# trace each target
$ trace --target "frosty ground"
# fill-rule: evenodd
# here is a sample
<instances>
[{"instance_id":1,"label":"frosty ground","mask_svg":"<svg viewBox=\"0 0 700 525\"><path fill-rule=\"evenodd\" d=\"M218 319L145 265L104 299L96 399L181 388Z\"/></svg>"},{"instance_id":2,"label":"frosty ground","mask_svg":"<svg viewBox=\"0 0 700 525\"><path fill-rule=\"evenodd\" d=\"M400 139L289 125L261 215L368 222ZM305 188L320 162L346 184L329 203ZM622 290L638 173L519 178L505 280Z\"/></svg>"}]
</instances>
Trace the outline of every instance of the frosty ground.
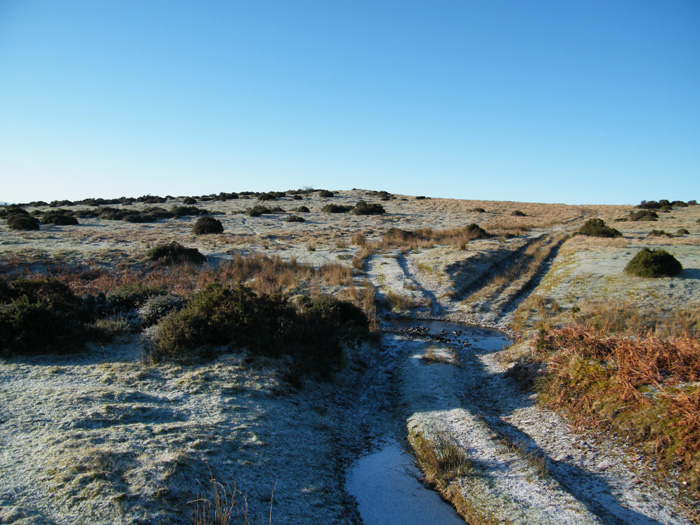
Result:
<instances>
[{"instance_id":1,"label":"frosty ground","mask_svg":"<svg viewBox=\"0 0 700 525\"><path fill-rule=\"evenodd\" d=\"M348 348L348 364L332 383L309 382L300 390L284 382L274 362L237 353L197 365L145 363L141 339L130 335L76 355L8 359L0 363L0 521L23 523L191 523L197 499L214 499L212 479L256 522L289 523L353 523L362 520L351 495L345 489L346 476L358 458L382 447L388 436L405 446L411 433L446 437L459 444L479 467L462 484L465 496L479 494L495 521L573 523L683 523L691 520L672 483L664 487L647 472L635 451L593 435L575 434L562 418L537 406L535 398L502 376L506 367L499 348L484 347L487 333L466 345L456 337L387 328L379 343ZM697 309L700 298L699 207L675 209L656 223L619 222L633 207L541 205L401 197L381 202L376 193L355 190L336 194L336 203L380 202L388 212L378 217L322 213L323 200L315 193L300 201L282 197L275 203L288 213L302 203L311 209L304 223L284 223L285 212L252 218L240 212L255 204L252 200L200 203L208 209L223 212L224 235L193 236L190 219L137 225L91 218L74 227L48 226L37 232L15 232L0 224L0 251L5 261L49 257L111 265L140 254L156 243L174 241L200 249L213 265L237 253L259 251L314 264L336 261L349 265L361 248L350 241L359 232L368 242L379 241L392 227L407 230L456 228L475 222L498 236L458 246L444 245L406 249L390 247L369 255L354 279L368 280L377 291L382 317L436 318L501 328L518 339L540 314L525 301L538 297L563 317L574 307L597 299L618 300L668 313L681 308ZM624 265L641 246L663 247L674 253L684 266L683 274L673 279L645 280L623 275ZM602 217L625 235L614 241L566 237L591 217ZM428 350L456 353L456 361L427 364L416 360ZM489 279L515 260L536 262L498 282ZM682 228L691 232L681 237L646 237L653 228L674 232ZM392 296L402 296L404 306L392 305Z\"/></svg>"}]
</instances>

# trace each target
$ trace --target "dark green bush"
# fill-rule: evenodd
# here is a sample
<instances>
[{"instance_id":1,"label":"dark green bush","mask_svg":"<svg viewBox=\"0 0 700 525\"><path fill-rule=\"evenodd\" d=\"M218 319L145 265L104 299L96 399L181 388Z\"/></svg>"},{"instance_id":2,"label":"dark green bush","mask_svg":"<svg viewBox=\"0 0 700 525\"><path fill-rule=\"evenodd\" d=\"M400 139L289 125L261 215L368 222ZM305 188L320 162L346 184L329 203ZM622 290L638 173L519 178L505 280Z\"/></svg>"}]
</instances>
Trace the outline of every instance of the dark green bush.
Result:
<instances>
[{"instance_id":1,"label":"dark green bush","mask_svg":"<svg viewBox=\"0 0 700 525\"><path fill-rule=\"evenodd\" d=\"M212 283L189 299L184 307L162 319L153 338L153 358L157 360L168 359L184 360L213 357L213 349L219 347L231 349L246 347L251 354L273 357L290 356L294 359L294 374L326 378L343 363L342 342L368 337L369 323L363 312L355 306L328 296L318 296L313 299L301 298L295 308L282 296L255 295L251 290L241 285L231 288Z\"/></svg>"},{"instance_id":2,"label":"dark green bush","mask_svg":"<svg viewBox=\"0 0 700 525\"><path fill-rule=\"evenodd\" d=\"M523 212L519 210L516 210L511 213L512 217L513 216L523 217L527 215Z\"/></svg>"},{"instance_id":3,"label":"dark green bush","mask_svg":"<svg viewBox=\"0 0 700 525\"><path fill-rule=\"evenodd\" d=\"M690 234L690 233L687 229L683 228L682 228L677 230L677 235L681 236Z\"/></svg>"},{"instance_id":4,"label":"dark green bush","mask_svg":"<svg viewBox=\"0 0 700 525\"><path fill-rule=\"evenodd\" d=\"M265 355L276 355L280 352L274 340L286 324L283 320L293 315L293 311L284 300L267 296L258 297L249 289L241 285L234 288L226 288L216 284L211 284L189 299L185 307L176 313L168 316L159 324L157 333L154 339L154 358L188 359L194 357L201 357L201 348L226 346L239 347L248 347L252 353Z\"/></svg>"},{"instance_id":5,"label":"dark green bush","mask_svg":"<svg viewBox=\"0 0 700 525\"><path fill-rule=\"evenodd\" d=\"M22 214L22 213L13 212L8 215L6 221L9 228L15 230L21 230L28 231L40 229L38 220L27 213Z\"/></svg>"},{"instance_id":6,"label":"dark green bush","mask_svg":"<svg viewBox=\"0 0 700 525\"><path fill-rule=\"evenodd\" d=\"M664 231L665 230L657 230L655 229L650 231L647 235L647 237L673 237L673 235Z\"/></svg>"},{"instance_id":7,"label":"dark green bush","mask_svg":"<svg viewBox=\"0 0 700 525\"><path fill-rule=\"evenodd\" d=\"M197 219L193 228L193 232L197 235L206 234L214 234L223 232L223 227L222 222L218 220L208 216L204 216Z\"/></svg>"},{"instance_id":8,"label":"dark green bush","mask_svg":"<svg viewBox=\"0 0 700 525\"><path fill-rule=\"evenodd\" d=\"M587 221L578 231L579 234L595 237L610 238L616 238L622 236L621 232L611 227L607 226L602 219L595 218Z\"/></svg>"},{"instance_id":9,"label":"dark green bush","mask_svg":"<svg viewBox=\"0 0 700 525\"><path fill-rule=\"evenodd\" d=\"M480 213L484 213L486 210L484 208L478 207L471 210L474 212Z\"/></svg>"},{"instance_id":10,"label":"dark green bush","mask_svg":"<svg viewBox=\"0 0 700 525\"><path fill-rule=\"evenodd\" d=\"M630 213L629 220L634 221L654 221L658 220L658 214L655 212L648 209L644 209L639 211Z\"/></svg>"},{"instance_id":11,"label":"dark green bush","mask_svg":"<svg viewBox=\"0 0 700 525\"><path fill-rule=\"evenodd\" d=\"M346 213L350 211L353 207L352 206L332 204L328 204L322 208L322 211L326 213Z\"/></svg>"},{"instance_id":12,"label":"dark green bush","mask_svg":"<svg viewBox=\"0 0 700 525\"><path fill-rule=\"evenodd\" d=\"M321 190L319 194L320 197L323 198L332 198L335 196L334 192L326 190Z\"/></svg>"},{"instance_id":13,"label":"dark green bush","mask_svg":"<svg viewBox=\"0 0 700 525\"><path fill-rule=\"evenodd\" d=\"M303 200L303 197L300 195L296 194L292 196L292 199L295 200Z\"/></svg>"},{"instance_id":14,"label":"dark green bush","mask_svg":"<svg viewBox=\"0 0 700 525\"><path fill-rule=\"evenodd\" d=\"M297 207L294 211L298 213L309 213L310 211L308 207L304 206Z\"/></svg>"},{"instance_id":15,"label":"dark green bush","mask_svg":"<svg viewBox=\"0 0 700 525\"><path fill-rule=\"evenodd\" d=\"M168 265L172 265L184 263L203 264L207 262L206 257L195 248L187 248L174 241L168 244L159 244L147 251L146 256L147 260L156 261Z\"/></svg>"},{"instance_id":16,"label":"dark green bush","mask_svg":"<svg viewBox=\"0 0 700 525\"><path fill-rule=\"evenodd\" d=\"M47 353L64 353L80 349L84 344L90 332L88 324L92 319L89 310L85 308L82 300L74 294L68 286L55 279L39 279L35 280L19 280L10 284L0 280L0 356L19 355L35 355Z\"/></svg>"},{"instance_id":17,"label":"dark green bush","mask_svg":"<svg viewBox=\"0 0 700 525\"><path fill-rule=\"evenodd\" d=\"M151 223L155 222L159 219L154 215L146 213L128 213L123 215L121 220L132 223Z\"/></svg>"},{"instance_id":18,"label":"dark green bush","mask_svg":"<svg viewBox=\"0 0 700 525\"><path fill-rule=\"evenodd\" d=\"M168 199L158 196L145 195L134 199L138 202L153 204L161 203L165 203Z\"/></svg>"},{"instance_id":19,"label":"dark green bush","mask_svg":"<svg viewBox=\"0 0 700 525\"><path fill-rule=\"evenodd\" d=\"M111 292L107 295L107 299L110 313L124 313L132 311L139 307L151 297L164 294L164 290L161 287L149 286L139 282L137 283L122 285Z\"/></svg>"},{"instance_id":20,"label":"dark green bush","mask_svg":"<svg viewBox=\"0 0 700 525\"><path fill-rule=\"evenodd\" d=\"M379 204L368 204L364 201L359 201L350 212L356 215L375 215L382 214L386 213L384 208Z\"/></svg>"},{"instance_id":21,"label":"dark green bush","mask_svg":"<svg viewBox=\"0 0 700 525\"><path fill-rule=\"evenodd\" d=\"M472 239L486 239L491 237L491 235L478 225L473 223L464 227L465 232L469 234Z\"/></svg>"},{"instance_id":22,"label":"dark green bush","mask_svg":"<svg viewBox=\"0 0 700 525\"><path fill-rule=\"evenodd\" d=\"M173 216L178 217L204 215L208 215L209 213L207 210L193 206L176 206L171 208L170 213Z\"/></svg>"},{"instance_id":23,"label":"dark green bush","mask_svg":"<svg viewBox=\"0 0 700 525\"><path fill-rule=\"evenodd\" d=\"M674 256L662 249L654 250L647 248L643 248L626 266L624 270L626 274L634 276L651 278L664 277L672 277L678 275L682 270L682 265Z\"/></svg>"},{"instance_id":24,"label":"dark green bush","mask_svg":"<svg viewBox=\"0 0 700 525\"><path fill-rule=\"evenodd\" d=\"M73 215L71 211L63 209L54 209L42 213L40 219L43 224L68 225L78 225L78 220Z\"/></svg>"},{"instance_id":25,"label":"dark green bush","mask_svg":"<svg viewBox=\"0 0 700 525\"><path fill-rule=\"evenodd\" d=\"M252 208L246 209L245 214L251 217L258 217L265 214L269 214L273 212L270 208L261 205L257 205Z\"/></svg>"},{"instance_id":26,"label":"dark green bush","mask_svg":"<svg viewBox=\"0 0 700 525\"><path fill-rule=\"evenodd\" d=\"M291 215L287 217L286 216L285 222L305 222L305 219L299 216L295 215Z\"/></svg>"},{"instance_id":27,"label":"dark green bush","mask_svg":"<svg viewBox=\"0 0 700 525\"><path fill-rule=\"evenodd\" d=\"M197 200L191 197L185 197L182 202L186 205L193 205L197 203Z\"/></svg>"}]
</instances>

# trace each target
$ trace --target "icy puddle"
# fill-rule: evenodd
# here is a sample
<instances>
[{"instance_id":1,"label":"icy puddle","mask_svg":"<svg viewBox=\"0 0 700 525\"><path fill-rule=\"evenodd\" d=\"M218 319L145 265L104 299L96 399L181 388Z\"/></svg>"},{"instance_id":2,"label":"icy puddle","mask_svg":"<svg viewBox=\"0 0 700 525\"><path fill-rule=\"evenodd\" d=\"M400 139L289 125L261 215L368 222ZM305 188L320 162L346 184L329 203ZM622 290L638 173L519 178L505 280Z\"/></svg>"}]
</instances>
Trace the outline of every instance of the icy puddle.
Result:
<instances>
[{"instance_id":1,"label":"icy puddle","mask_svg":"<svg viewBox=\"0 0 700 525\"><path fill-rule=\"evenodd\" d=\"M422 473L414 466L412 456L403 450L396 441L392 441L377 452L360 458L349 472L346 481L346 488L358 503L358 510L365 525L404 524L428 525L433 524L464 524L464 520L459 516L451 505L443 501L437 493L425 487L420 481ZM478 327L440 321L407 319L393 319L386 322L390 328L404 331L405 337L435 341L446 347L470 348L469 352L488 353L501 349L508 340L504 333ZM419 363L419 355L408 356L417 367L430 366ZM426 368L426 372L436 369Z\"/></svg>"},{"instance_id":2,"label":"icy puddle","mask_svg":"<svg viewBox=\"0 0 700 525\"><path fill-rule=\"evenodd\" d=\"M354 496L358 503L358 509L365 525L384 525L397 524L414 525L465 524L454 509L440 498L438 494L424 487L419 480L421 474L413 464L411 456L402 450L395 442L375 453L361 458L349 472L346 487L348 492Z\"/></svg>"}]
</instances>

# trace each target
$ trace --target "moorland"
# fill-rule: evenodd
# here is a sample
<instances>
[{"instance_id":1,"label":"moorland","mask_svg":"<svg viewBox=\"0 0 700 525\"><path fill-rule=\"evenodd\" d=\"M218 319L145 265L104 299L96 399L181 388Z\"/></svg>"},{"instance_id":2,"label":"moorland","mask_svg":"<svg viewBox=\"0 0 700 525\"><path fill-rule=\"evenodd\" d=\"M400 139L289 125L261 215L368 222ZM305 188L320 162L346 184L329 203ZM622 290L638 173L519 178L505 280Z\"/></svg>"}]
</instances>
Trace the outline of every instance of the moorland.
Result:
<instances>
[{"instance_id":1,"label":"moorland","mask_svg":"<svg viewBox=\"0 0 700 525\"><path fill-rule=\"evenodd\" d=\"M362 517L344 482L354 463L390 435L413 454L427 484L442 494L469 523L691 523L700 521L700 208L695 201L645 201L637 205L574 205L444 199L356 189L340 191L304 189L295 191L28 203L0 208L0 474L0 523L360 523ZM457 333L430 333L420 328L420 321L439 320L477 327L468 343ZM499 334L507 344L490 348L487 335ZM397 328L400 318L418 320L412 328Z\"/></svg>"}]
</instances>

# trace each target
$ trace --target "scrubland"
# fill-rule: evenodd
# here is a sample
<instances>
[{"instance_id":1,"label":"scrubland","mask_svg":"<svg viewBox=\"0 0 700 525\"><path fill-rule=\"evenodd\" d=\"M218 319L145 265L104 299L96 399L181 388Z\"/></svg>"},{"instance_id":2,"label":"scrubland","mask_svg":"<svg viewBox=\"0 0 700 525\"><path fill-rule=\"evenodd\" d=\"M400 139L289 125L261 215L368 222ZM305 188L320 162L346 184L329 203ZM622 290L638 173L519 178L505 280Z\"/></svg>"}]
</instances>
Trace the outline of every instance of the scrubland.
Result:
<instances>
[{"instance_id":1,"label":"scrubland","mask_svg":"<svg viewBox=\"0 0 700 525\"><path fill-rule=\"evenodd\" d=\"M664 202L657 207L564 205L422 198L361 190L331 192L307 191L81 203L30 203L18 224L36 222L40 229L14 229L0 220L0 254L3 340L0 349L1 521L24 523L213 522L218 508L222 522L345 523L361 520L342 482L353 461L388 431L410 442L427 478L472 522L533 519L526 503L500 492L500 479L487 479L468 443L483 440L483 451L506 457L516 475L541 479L530 490L560 495L576 523L622 521L684 523L698 520L700 488L700 345L700 206ZM507 349L487 352L386 330L390 317L445 320L501 329L512 338ZM626 266L642 248L668 252L683 266L673 277L643 278L625 272ZM462 412L419 408L417 385L443 391ZM631 220L643 210L656 212L657 220ZM486 502L471 497L469 486L493 497ZM422 368L407 364L420 347ZM600 446L622 451L614 457L601 453ZM516 509L503 518L493 506Z\"/></svg>"}]
</instances>

